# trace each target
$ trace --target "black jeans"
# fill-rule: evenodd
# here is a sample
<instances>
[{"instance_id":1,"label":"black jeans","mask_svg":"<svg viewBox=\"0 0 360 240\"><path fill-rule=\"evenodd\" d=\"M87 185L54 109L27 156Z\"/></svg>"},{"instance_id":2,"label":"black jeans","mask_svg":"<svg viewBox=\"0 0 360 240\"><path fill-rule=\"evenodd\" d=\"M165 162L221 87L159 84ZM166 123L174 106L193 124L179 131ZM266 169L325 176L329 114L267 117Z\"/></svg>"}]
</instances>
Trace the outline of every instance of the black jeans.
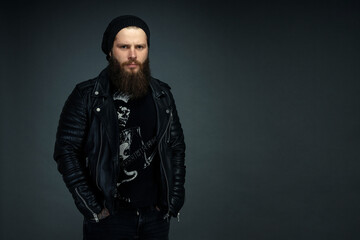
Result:
<instances>
[{"instance_id":1,"label":"black jeans","mask_svg":"<svg viewBox=\"0 0 360 240\"><path fill-rule=\"evenodd\" d=\"M123 209L118 211L115 215L111 215L101 220L97 224L96 221L84 219L83 228L83 240L121 240L125 239L168 240L170 221L164 218L165 213L156 209L155 207L148 207L150 208L138 209Z\"/></svg>"}]
</instances>

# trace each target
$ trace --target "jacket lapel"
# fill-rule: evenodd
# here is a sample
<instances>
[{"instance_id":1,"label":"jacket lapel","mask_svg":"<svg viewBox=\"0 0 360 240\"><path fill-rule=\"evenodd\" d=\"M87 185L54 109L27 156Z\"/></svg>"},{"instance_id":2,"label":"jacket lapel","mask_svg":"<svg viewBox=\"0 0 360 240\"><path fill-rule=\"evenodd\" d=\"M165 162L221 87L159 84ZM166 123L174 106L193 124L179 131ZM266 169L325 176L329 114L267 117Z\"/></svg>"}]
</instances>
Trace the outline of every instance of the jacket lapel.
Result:
<instances>
[{"instance_id":1,"label":"jacket lapel","mask_svg":"<svg viewBox=\"0 0 360 240\"><path fill-rule=\"evenodd\" d=\"M153 98L155 103L157 114L157 140L159 140L166 130L168 119L169 121L169 114L171 110L169 104L167 100L170 97L166 95L166 94L164 90L162 90L158 83L152 78L150 82L150 84L153 94Z\"/></svg>"},{"instance_id":2,"label":"jacket lapel","mask_svg":"<svg viewBox=\"0 0 360 240\"><path fill-rule=\"evenodd\" d=\"M95 85L92 95L95 99L92 111L100 120L103 129L105 129L106 135L110 144L113 154L116 155L119 144L119 131L118 127L117 118L114 105L110 91L109 80L107 76L107 69L104 69L100 74L98 80Z\"/></svg>"}]
</instances>

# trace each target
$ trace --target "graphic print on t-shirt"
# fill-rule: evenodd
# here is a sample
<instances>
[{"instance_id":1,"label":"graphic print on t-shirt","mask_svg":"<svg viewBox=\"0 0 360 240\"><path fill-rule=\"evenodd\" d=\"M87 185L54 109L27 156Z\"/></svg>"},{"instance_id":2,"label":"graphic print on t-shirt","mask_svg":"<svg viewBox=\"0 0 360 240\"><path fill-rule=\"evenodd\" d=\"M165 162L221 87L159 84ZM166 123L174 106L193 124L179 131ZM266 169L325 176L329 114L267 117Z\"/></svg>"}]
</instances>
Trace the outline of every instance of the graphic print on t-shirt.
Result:
<instances>
[{"instance_id":1,"label":"graphic print on t-shirt","mask_svg":"<svg viewBox=\"0 0 360 240\"><path fill-rule=\"evenodd\" d=\"M130 109L127 107L121 104L120 104L117 109L117 114L119 125L119 126L123 128L126 124L129 118L130 113ZM113 97L113 100L121 103L121 101L125 103L127 103L129 99L129 96L125 94L119 93L121 92L116 92Z\"/></svg>"},{"instance_id":2,"label":"graphic print on t-shirt","mask_svg":"<svg viewBox=\"0 0 360 240\"><path fill-rule=\"evenodd\" d=\"M117 186L126 182L129 182L135 179L138 175L139 171L144 169L148 167L151 163L155 153L148 153L154 147L155 143L155 138L150 139L145 144L141 135L141 129L139 126L129 127L125 127L128 122L131 111L128 103L129 99L129 96L116 92L113 97L115 103L118 120L120 129L119 142L120 143L119 150L120 173L118 181Z\"/></svg>"},{"instance_id":3,"label":"graphic print on t-shirt","mask_svg":"<svg viewBox=\"0 0 360 240\"><path fill-rule=\"evenodd\" d=\"M157 116L155 103L151 92L149 91L147 95L141 98L135 99L130 99L127 95L117 92L113 96L114 108L116 116L118 120L118 138L119 136L117 174L118 178L116 179L117 187L117 191L116 198L134 207L140 207L151 206L157 203L158 193L159 188L157 180L157 176L159 169L160 160L157 154Z\"/></svg>"},{"instance_id":4,"label":"graphic print on t-shirt","mask_svg":"<svg viewBox=\"0 0 360 240\"><path fill-rule=\"evenodd\" d=\"M155 137L150 140L144 144L141 135L140 131L140 127L134 127L123 130L120 134L120 141L119 154L120 166L121 170L117 186L120 186L120 184L134 180L138 176L138 172L148 167L151 163L154 157L154 153L150 155L150 157L147 156L146 152L154 146L155 142Z\"/></svg>"},{"instance_id":5,"label":"graphic print on t-shirt","mask_svg":"<svg viewBox=\"0 0 360 240\"><path fill-rule=\"evenodd\" d=\"M142 142L141 140L140 129L139 127L135 128L132 128L123 130L120 134L119 160L122 163L130 157L132 151L130 150L134 149L141 148ZM122 183L131 181L137 177L138 173L135 169L131 171L127 171L124 166L121 169L119 183L117 184L118 186Z\"/></svg>"}]
</instances>

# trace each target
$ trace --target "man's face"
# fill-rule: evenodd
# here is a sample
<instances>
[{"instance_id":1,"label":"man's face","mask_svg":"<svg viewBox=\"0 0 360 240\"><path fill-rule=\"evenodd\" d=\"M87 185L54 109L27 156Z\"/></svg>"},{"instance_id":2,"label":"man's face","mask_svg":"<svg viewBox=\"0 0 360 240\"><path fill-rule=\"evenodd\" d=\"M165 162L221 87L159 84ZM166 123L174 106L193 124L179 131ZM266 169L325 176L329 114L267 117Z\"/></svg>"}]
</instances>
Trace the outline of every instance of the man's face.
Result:
<instances>
[{"instance_id":1,"label":"man's face","mask_svg":"<svg viewBox=\"0 0 360 240\"><path fill-rule=\"evenodd\" d=\"M139 65L144 63L148 56L148 52L147 39L146 33L140 28L132 27L128 27L120 30L116 35L110 55L111 56L116 59L126 72L131 73L135 73L139 71L140 67Z\"/></svg>"}]
</instances>

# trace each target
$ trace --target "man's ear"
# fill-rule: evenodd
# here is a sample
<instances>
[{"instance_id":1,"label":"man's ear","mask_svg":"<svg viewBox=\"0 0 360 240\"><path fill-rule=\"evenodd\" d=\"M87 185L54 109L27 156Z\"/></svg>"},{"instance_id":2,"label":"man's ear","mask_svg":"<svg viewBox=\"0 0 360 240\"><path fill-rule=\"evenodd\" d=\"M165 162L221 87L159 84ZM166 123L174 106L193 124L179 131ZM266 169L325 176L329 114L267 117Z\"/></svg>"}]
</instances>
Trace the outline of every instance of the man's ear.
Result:
<instances>
[{"instance_id":1,"label":"man's ear","mask_svg":"<svg viewBox=\"0 0 360 240\"><path fill-rule=\"evenodd\" d=\"M112 52L110 50L109 55L110 56L112 56Z\"/></svg>"}]
</instances>

